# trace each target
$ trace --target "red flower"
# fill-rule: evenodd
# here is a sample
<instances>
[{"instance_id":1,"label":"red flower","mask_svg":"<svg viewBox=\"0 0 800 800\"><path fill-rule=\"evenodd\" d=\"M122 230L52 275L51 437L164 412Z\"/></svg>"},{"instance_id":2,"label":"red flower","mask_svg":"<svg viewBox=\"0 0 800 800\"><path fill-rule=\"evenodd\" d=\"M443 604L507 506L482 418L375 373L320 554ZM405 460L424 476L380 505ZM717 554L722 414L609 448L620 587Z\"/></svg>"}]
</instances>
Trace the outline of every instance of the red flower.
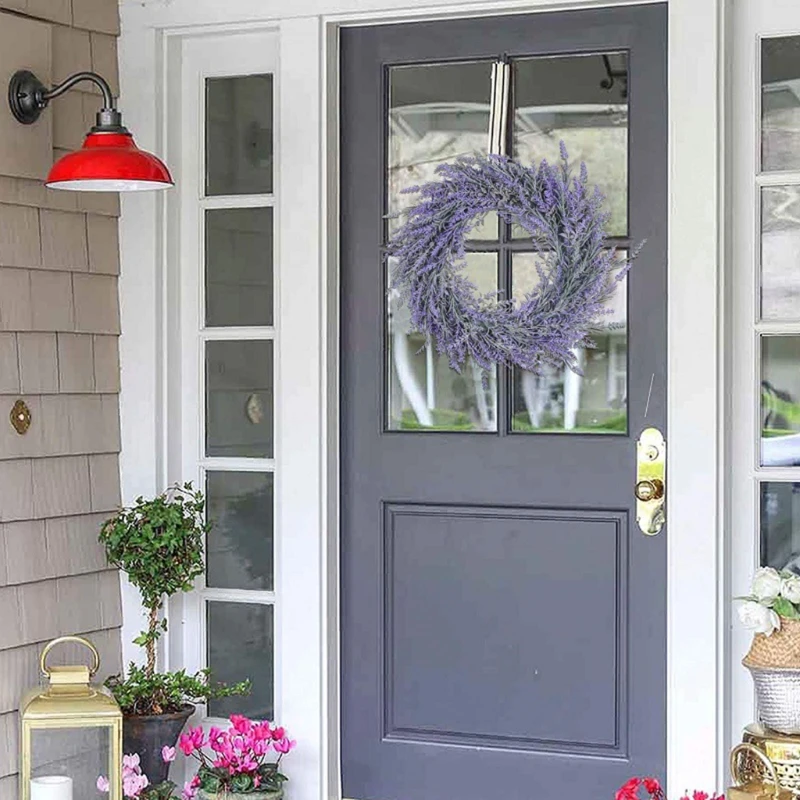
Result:
<instances>
[{"instance_id":1,"label":"red flower","mask_svg":"<svg viewBox=\"0 0 800 800\"><path fill-rule=\"evenodd\" d=\"M659 782L656 778L651 777L647 777L643 779L644 786L647 792L652 795L657 795L662 792L662 789Z\"/></svg>"},{"instance_id":2,"label":"red flower","mask_svg":"<svg viewBox=\"0 0 800 800\"><path fill-rule=\"evenodd\" d=\"M638 796L638 790L642 782L640 778L635 777L628 780L616 793L615 800L637 800Z\"/></svg>"}]
</instances>

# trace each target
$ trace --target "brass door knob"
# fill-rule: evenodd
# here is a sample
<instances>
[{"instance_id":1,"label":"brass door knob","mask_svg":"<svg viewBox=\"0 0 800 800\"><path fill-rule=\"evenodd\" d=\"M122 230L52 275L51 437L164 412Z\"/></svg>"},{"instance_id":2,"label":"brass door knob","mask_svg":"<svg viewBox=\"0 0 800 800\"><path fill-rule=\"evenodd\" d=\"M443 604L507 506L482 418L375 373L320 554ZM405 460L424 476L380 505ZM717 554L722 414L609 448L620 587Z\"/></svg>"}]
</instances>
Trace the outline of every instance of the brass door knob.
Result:
<instances>
[{"instance_id":1,"label":"brass door knob","mask_svg":"<svg viewBox=\"0 0 800 800\"><path fill-rule=\"evenodd\" d=\"M635 495L637 499L643 502L647 502L661 499L664 495L664 486L663 481L657 478L638 481L635 487Z\"/></svg>"}]
</instances>

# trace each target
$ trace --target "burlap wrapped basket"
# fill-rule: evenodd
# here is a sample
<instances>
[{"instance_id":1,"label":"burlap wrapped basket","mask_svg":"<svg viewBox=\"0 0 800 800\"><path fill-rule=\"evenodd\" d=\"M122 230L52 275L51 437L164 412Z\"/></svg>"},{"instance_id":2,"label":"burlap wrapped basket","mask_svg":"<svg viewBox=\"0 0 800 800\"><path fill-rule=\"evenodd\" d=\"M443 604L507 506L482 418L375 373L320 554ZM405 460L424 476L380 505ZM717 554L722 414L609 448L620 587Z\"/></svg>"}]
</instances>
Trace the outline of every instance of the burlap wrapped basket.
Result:
<instances>
[{"instance_id":1,"label":"burlap wrapped basket","mask_svg":"<svg viewBox=\"0 0 800 800\"><path fill-rule=\"evenodd\" d=\"M781 618L781 627L769 636L762 634L755 634L749 651L742 662L748 668L789 668L800 669L800 620L796 620Z\"/></svg>"}]
</instances>

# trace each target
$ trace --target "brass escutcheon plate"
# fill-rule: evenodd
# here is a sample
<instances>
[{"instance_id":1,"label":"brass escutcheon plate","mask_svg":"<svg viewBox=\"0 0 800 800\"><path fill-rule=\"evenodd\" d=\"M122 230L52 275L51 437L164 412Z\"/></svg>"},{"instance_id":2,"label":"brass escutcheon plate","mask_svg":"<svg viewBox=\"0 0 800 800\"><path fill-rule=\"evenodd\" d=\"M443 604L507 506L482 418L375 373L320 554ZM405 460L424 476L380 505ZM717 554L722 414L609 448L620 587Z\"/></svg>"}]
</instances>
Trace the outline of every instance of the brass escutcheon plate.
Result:
<instances>
[{"instance_id":1,"label":"brass escutcheon plate","mask_svg":"<svg viewBox=\"0 0 800 800\"><path fill-rule=\"evenodd\" d=\"M635 490L637 523L644 534L650 536L658 535L665 523L666 495L666 444L663 436L657 428L646 428L641 434L637 444L637 468Z\"/></svg>"},{"instance_id":2,"label":"brass escutcheon plate","mask_svg":"<svg viewBox=\"0 0 800 800\"><path fill-rule=\"evenodd\" d=\"M27 432L30 427L32 419L30 410L26 404L22 399L18 399L15 403L10 414L10 420L12 425L18 434L23 435Z\"/></svg>"}]
</instances>

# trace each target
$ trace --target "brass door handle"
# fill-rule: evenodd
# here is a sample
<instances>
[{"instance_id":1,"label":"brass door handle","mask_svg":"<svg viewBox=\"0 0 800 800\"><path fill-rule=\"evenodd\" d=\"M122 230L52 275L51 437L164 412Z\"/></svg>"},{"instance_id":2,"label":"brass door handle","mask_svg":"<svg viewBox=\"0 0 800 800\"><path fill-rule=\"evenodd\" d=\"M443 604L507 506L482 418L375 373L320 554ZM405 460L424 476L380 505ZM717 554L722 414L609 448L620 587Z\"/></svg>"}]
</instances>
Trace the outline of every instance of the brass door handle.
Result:
<instances>
[{"instance_id":1,"label":"brass door handle","mask_svg":"<svg viewBox=\"0 0 800 800\"><path fill-rule=\"evenodd\" d=\"M664 495L664 482L657 478L650 479L641 480L636 484L635 491L635 495L638 500L644 502L648 502L661 499Z\"/></svg>"},{"instance_id":2,"label":"brass door handle","mask_svg":"<svg viewBox=\"0 0 800 800\"><path fill-rule=\"evenodd\" d=\"M666 444L660 431L654 428L647 428L641 433L637 446L637 471L634 492L636 499L637 521L642 532L650 536L658 534L664 525L666 514L665 498L666 490L665 484L666 476Z\"/></svg>"}]
</instances>

